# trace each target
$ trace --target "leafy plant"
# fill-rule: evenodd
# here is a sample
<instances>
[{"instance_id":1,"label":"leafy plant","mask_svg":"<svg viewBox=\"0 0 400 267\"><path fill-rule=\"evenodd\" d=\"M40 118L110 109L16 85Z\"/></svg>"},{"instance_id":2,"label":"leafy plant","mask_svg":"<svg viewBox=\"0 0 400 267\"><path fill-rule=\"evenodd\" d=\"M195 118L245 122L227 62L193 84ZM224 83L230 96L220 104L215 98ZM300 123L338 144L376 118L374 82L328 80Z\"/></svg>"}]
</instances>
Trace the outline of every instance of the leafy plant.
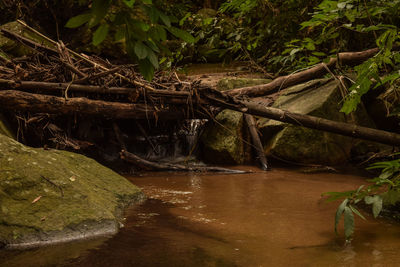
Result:
<instances>
[{"instance_id":1,"label":"leafy plant","mask_svg":"<svg viewBox=\"0 0 400 267\"><path fill-rule=\"evenodd\" d=\"M90 2L86 0L81 0L81 4L87 5L90 9L83 13L73 17L64 25L69 28L76 28L85 25L90 29L93 29L92 44L98 46L113 32L114 42L121 42L125 44L125 49L129 56L135 60L139 65L140 71L147 80L151 80L154 74L154 70L159 68L159 55L163 53L168 54L170 53L163 43L168 39L168 33L188 43L192 43L195 41L193 36L187 32L172 25L175 18L167 15L162 11L150 0L121 0L117 1L107 0L94 0Z\"/></svg>"},{"instance_id":2,"label":"leafy plant","mask_svg":"<svg viewBox=\"0 0 400 267\"><path fill-rule=\"evenodd\" d=\"M366 169L380 169L381 171L380 175L373 179L367 180L372 183L368 186L362 185L356 190L344 192L329 192L324 194L330 197L327 200L332 201L344 198L343 202L339 206L336 212L335 219L335 232L338 233L337 228L342 216L344 217L344 234L347 241L351 240L354 232L354 214L365 220L365 218L356 207L356 205L363 201L367 205L371 205L374 218L378 217L381 212L383 207L383 203L393 205L400 201L400 159L396 159L391 161L378 162L373 164ZM394 155L400 155L398 153Z\"/></svg>"}]
</instances>

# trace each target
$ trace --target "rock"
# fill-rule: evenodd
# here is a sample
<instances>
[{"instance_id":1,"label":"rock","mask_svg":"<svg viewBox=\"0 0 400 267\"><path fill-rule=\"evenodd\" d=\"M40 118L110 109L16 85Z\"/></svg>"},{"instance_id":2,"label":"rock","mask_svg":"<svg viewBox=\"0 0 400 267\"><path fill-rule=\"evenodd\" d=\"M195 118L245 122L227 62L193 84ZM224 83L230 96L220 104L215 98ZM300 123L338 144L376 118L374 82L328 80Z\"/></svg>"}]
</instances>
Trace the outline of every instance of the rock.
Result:
<instances>
[{"instance_id":1,"label":"rock","mask_svg":"<svg viewBox=\"0 0 400 267\"><path fill-rule=\"evenodd\" d=\"M206 127L201 137L203 152L203 156L206 161L218 164L242 164L245 160L245 154L243 142L243 115L239 112L228 110L224 110L218 114L215 119L218 122L212 122L208 125Z\"/></svg>"},{"instance_id":2,"label":"rock","mask_svg":"<svg viewBox=\"0 0 400 267\"><path fill-rule=\"evenodd\" d=\"M265 149L266 153L287 161L310 164L323 164L334 165L345 162L349 159L352 147L356 143L354 139L335 134L330 133L287 124L277 121L262 118L258 122L261 133L266 144ZM353 116L348 117L343 113L340 112L342 98L336 81L322 80L315 80L286 89L273 105L275 107L297 113L310 115L337 121L345 122L349 122L353 121L357 124L370 127L374 126L362 105Z\"/></svg>"},{"instance_id":3,"label":"rock","mask_svg":"<svg viewBox=\"0 0 400 267\"><path fill-rule=\"evenodd\" d=\"M217 84L217 90L223 91L230 90L243 87L252 86L269 83L272 79L269 79L249 78L222 78Z\"/></svg>"},{"instance_id":4,"label":"rock","mask_svg":"<svg viewBox=\"0 0 400 267\"><path fill-rule=\"evenodd\" d=\"M141 199L143 195L139 189L124 178L93 160L81 155L64 151L36 149L25 146L10 138L0 134L0 242L10 247L21 247L34 246L56 242L62 242L100 235L116 233L120 225L122 210L128 204Z\"/></svg>"}]
</instances>

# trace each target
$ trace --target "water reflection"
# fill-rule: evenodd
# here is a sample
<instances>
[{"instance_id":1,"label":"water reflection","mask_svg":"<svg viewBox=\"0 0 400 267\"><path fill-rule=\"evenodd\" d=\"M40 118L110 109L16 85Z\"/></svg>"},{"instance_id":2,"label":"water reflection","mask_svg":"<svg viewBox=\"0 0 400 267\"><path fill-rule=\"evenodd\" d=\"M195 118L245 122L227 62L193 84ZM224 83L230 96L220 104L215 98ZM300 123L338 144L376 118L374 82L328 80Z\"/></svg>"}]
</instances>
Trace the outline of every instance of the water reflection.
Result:
<instances>
[{"instance_id":1,"label":"water reflection","mask_svg":"<svg viewBox=\"0 0 400 267\"><path fill-rule=\"evenodd\" d=\"M344 246L344 239L333 234L334 213L338 203L328 203L321 199L321 192L349 190L358 187L363 181L360 177L335 174L306 174L276 169L272 171L238 175L217 175L164 173L148 174L143 177L129 177L133 182L141 187L150 198L144 205L132 208L129 212L125 226L118 235L102 243L77 249L71 257L58 255L58 259L44 250L40 254L42 258L47 258L46 263L69 266L398 266L398 252L400 248L400 229L399 225L370 218L366 221L356 219L356 237L351 244ZM12 257L25 266L39 266L30 252L17 255L10 254L7 263L13 262ZM58 253L62 254L63 249L57 249ZM37 265L29 265L33 261Z\"/></svg>"}]
</instances>

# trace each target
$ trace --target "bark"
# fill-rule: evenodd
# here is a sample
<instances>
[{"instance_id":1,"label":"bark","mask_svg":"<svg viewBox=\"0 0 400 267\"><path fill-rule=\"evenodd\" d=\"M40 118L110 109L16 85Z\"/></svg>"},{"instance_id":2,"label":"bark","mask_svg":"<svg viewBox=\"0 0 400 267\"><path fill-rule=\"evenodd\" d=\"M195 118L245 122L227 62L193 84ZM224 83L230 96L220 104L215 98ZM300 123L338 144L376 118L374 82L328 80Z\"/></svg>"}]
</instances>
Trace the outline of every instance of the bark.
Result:
<instances>
[{"instance_id":1,"label":"bark","mask_svg":"<svg viewBox=\"0 0 400 267\"><path fill-rule=\"evenodd\" d=\"M400 146L400 134L364 127L348 123L334 121L313 116L295 113L271 107L268 107L251 100L239 100L236 98L225 95L218 91L208 88L202 88L201 93L204 98L219 106L249 114L272 119L292 124L319 130L335 133L343 135L382 143L394 146Z\"/></svg>"},{"instance_id":2,"label":"bark","mask_svg":"<svg viewBox=\"0 0 400 267\"><path fill-rule=\"evenodd\" d=\"M61 91L65 91L68 87L68 91L83 92L87 93L110 94L131 95L144 96L143 89L141 88L119 87L105 87L101 86L87 85L64 83L41 82L31 81L16 81L10 80L0 79L0 88L9 89L9 88L28 91L41 90L48 92ZM178 98L185 99L189 97L189 92L182 91L160 90L154 90L156 89L146 92L146 95L156 97L165 97Z\"/></svg>"},{"instance_id":3,"label":"bark","mask_svg":"<svg viewBox=\"0 0 400 267\"><path fill-rule=\"evenodd\" d=\"M262 143L260 139L259 134L256 127L256 122L253 116L248 114L244 114L244 117L249 129L252 140L253 145L256 152L257 157L261 166L261 169L265 170L269 170L269 168L267 160L264 151Z\"/></svg>"},{"instance_id":4,"label":"bark","mask_svg":"<svg viewBox=\"0 0 400 267\"><path fill-rule=\"evenodd\" d=\"M246 171L236 170L218 167L206 166L188 166L179 164L163 163L157 163L146 160L141 158L136 155L124 150L120 152L121 159L131 163L143 169L149 170L168 171L179 171L202 172L220 172L227 173L238 174L249 173Z\"/></svg>"},{"instance_id":5,"label":"bark","mask_svg":"<svg viewBox=\"0 0 400 267\"><path fill-rule=\"evenodd\" d=\"M76 113L110 118L125 119L176 119L184 117L184 115L181 109L168 106L164 107L156 107L144 104L135 104L103 101L99 100L92 100L85 98L71 98L67 99L59 97L53 96L34 94L12 90L4 90L0 92L0 109L11 110L26 111L38 113L46 113L70 115Z\"/></svg>"},{"instance_id":6,"label":"bark","mask_svg":"<svg viewBox=\"0 0 400 267\"><path fill-rule=\"evenodd\" d=\"M347 52L339 53L337 58L331 58L328 63L321 63L307 70L285 76L278 77L271 82L267 84L260 85L241 88L230 90L226 94L233 96L238 96L245 95L249 97L254 97L266 95L294 85L314 79L322 76L328 73L328 69L332 70L336 67L336 63L349 65L358 64L366 60L374 55L379 52L379 47L359 52Z\"/></svg>"}]
</instances>

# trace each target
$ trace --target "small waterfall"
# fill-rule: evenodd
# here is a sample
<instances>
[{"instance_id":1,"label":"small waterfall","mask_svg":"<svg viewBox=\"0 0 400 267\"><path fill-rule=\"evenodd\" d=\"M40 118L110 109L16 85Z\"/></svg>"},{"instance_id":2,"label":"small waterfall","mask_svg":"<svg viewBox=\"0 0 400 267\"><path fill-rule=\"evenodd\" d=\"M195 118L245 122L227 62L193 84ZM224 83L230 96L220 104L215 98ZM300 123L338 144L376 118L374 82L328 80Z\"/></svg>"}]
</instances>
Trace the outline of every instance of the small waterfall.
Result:
<instances>
[{"instance_id":1,"label":"small waterfall","mask_svg":"<svg viewBox=\"0 0 400 267\"><path fill-rule=\"evenodd\" d=\"M177 162L181 161L192 160L196 158L198 139L207 120L203 119L184 120L179 128L174 131L170 134L161 134L148 136L147 138L143 137L139 137L137 140L142 142L145 146L145 151L139 152L143 157L151 161L160 161Z\"/></svg>"}]
</instances>

